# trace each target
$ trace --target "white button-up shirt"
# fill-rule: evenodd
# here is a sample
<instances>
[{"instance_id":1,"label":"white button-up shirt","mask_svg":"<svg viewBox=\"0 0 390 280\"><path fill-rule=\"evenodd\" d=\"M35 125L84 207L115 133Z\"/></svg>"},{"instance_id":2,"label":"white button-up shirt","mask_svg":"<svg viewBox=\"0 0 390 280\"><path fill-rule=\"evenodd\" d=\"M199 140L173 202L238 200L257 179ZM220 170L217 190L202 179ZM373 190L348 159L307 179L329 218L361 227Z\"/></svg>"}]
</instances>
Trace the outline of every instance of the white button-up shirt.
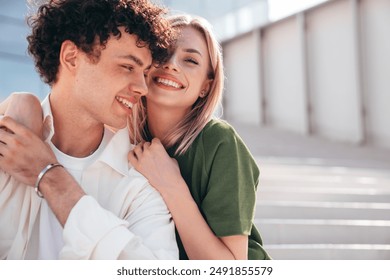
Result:
<instances>
[{"instance_id":1,"label":"white button-up shirt","mask_svg":"<svg viewBox=\"0 0 390 280\"><path fill-rule=\"evenodd\" d=\"M175 236L173 220L161 196L148 182L142 175L128 165L127 154L131 148L127 128L114 133L106 128L99 154L93 162L83 170L78 182L86 193L77 203L71 211L62 232L63 245L58 256L59 259L178 259L178 251ZM24 185L0 170L0 259L38 259L40 249L39 245L40 219L48 215L40 215L42 200L35 193L32 187ZM54 133L49 97L42 102L45 123L49 129L48 140Z\"/></svg>"}]
</instances>

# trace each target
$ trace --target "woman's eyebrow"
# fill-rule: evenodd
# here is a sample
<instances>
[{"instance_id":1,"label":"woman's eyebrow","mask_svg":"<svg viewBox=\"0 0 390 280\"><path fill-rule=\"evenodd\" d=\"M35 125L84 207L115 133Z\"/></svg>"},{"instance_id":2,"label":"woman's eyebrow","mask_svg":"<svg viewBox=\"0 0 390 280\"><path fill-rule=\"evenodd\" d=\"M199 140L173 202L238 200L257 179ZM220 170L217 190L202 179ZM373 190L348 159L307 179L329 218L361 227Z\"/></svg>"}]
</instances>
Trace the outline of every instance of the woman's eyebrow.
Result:
<instances>
[{"instance_id":1,"label":"woman's eyebrow","mask_svg":"<svg viewBox=\"0 0 390 280\"><path fill-rule=\"evenodd\" d=\"M196 53L200 55L201 56L203 55L199 52L201 51L195 50L197 49L188 48L183 50L186 52L191 53Z\"/></svg>"}]
</instances>

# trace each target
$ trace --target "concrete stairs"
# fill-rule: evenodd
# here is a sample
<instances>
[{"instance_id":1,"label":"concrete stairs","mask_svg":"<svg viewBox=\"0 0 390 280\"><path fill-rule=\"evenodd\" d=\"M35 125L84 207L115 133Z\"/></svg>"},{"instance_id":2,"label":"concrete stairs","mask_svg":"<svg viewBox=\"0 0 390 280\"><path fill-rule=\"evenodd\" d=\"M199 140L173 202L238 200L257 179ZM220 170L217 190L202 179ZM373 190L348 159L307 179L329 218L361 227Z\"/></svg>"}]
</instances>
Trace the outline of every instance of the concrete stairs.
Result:
<instances>
[{"instance_id":1,"label":"concrete stairs","mask_svg":"<svg viewBox=\"0 0 390 280\"><path fill-rule=\"evenodd\" d=\"M350 260L390 259L390 170L376 170L338 167L312 166L271 163L258 160L261 171L257 202L255 221L262 235L265 247L274 259L293 260L319 260L323 259Z\"/></svg>"}]
</instances>

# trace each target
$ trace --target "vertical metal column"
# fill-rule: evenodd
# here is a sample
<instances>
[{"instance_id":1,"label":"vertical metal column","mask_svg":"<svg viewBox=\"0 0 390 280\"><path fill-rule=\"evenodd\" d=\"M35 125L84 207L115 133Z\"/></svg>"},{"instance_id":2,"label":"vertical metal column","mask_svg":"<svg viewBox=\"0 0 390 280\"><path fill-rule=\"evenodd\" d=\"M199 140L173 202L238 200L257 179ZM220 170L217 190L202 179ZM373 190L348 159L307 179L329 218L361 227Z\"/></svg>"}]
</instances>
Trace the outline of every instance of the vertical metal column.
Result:
<instances>
[{"instance_id":1,"label":"vertical metal column","mask_svg":"<svg viewBox=\"0 0 390 280\"><path fill-rule=\"evenodd\" d=\"M363 145L363 144L367 144L367 121L366 98L365 94L363 66L362 41L362 34L360 8L360 0L350 0L351 9L353 22L353 28L354 52L356 64L356 73L355 71L356 79L356 91L358 103L359 108L360 126L361 127L359 143Z\"/></svg>"},{"instance_id":2,"label":"vertical metal column","mask_svg":"<svg viewBox=\"0 0 390 280\"><path fill-rule=\"evenodd\" d=\"M301 69L303 79L302 83L304 94L304 102L305 102L304 106L306 113L306 126L305 133L309 135L314 134L313 123L313 111L310 93L310 77L308 67L308 58L307 37L307 33L306 16L304 12L302 12L297 14L296 19L297 17L297 23L299 31L300 46L301 54L300 53L301 59Z\"/></svg>"},{"instance_id":3,"label":"vertical metal column","mask_svg":"<svg viewBox=\"0 0 390 280\"><path fill-rule=\"evenodd\" d=\"M265 62L264 55L265 57L264 50L264 33L263 29L260 28L254 32L256 32L256 38L258 53L257 59L256 60L258 64L259 89L260 101L260 124L264 126L268 125L267 114L267 106L265 80Z\"/></svg>"}]
</instances>

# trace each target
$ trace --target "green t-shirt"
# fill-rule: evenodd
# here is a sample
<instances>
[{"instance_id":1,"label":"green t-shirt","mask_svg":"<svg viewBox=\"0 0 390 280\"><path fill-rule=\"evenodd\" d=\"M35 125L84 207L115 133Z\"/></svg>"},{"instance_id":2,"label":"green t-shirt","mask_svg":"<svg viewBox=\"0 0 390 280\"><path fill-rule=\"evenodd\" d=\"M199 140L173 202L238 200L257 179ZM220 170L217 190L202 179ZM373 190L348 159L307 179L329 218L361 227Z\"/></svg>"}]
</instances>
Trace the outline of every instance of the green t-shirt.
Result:
<instances>
[{"instance_id":1,"label":"green t-shirt","mask_svg":"<svg viewBox=\"0 0 390 280\"><path fill-rule=\"evenodd\" d=\"M256 200L256 190L259 178L259 170L249 150L235 131L228 123L220 120L211 120L200 133L186 153L180 156L174 156L175 147L168 149L168 153L178 161L182 175L188 185L189 189L203 216L214 233L219 237L244 234L249 236L248 249L248 259L271 259L263 248L261 237L253 222ZM180 253L180 259L188 259L178 233L176 234Z\"/></svg>"}]
</instances>

